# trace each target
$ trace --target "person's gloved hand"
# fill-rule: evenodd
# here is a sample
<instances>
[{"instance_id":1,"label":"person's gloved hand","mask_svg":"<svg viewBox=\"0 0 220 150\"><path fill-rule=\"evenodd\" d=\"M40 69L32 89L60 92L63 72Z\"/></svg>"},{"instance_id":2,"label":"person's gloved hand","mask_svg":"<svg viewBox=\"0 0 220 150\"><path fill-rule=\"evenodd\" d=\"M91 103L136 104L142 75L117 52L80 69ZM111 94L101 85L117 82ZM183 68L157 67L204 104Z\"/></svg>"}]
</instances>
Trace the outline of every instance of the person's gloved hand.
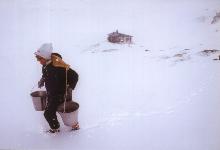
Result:
<instances>
[{"instance_id":1,"label":"person's gloved hand","mask_svg":"<svg viewBox=\"0 0 220 150\"><path fill-rule=\"evenodd\" d=\"M39 82L38 83L38 87L40 88L44 86L44 78L41 78Z\"/></svg>"}]
</instances>

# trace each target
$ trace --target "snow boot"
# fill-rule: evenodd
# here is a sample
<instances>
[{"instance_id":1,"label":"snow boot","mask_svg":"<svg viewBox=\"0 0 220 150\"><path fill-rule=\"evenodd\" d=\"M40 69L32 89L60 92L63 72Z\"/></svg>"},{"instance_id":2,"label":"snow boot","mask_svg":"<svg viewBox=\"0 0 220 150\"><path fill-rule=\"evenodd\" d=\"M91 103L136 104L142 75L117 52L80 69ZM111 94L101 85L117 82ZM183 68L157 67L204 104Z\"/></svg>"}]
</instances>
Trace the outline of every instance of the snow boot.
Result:
<instances>
[{"instance_id":1,"label":"snow boot","mask_svg":"<svg viewBox=\"0 0 220 150\"><path fill-rule=\"evenodd\" d=\"M78 130L80 129L78 121L76 124L72 126L72 130L75 130L73 131Z\"/></svg>"},{"instance_id":2,"label":"snow boot","mask_svg":"<svg viewBox=\"0 0 220 150\"><path fill-rule=\"evenodd\" d=\"M58 129L50 129L46 132L51 133L57 133L61 131Z\"/></svg>"}]
</instances>

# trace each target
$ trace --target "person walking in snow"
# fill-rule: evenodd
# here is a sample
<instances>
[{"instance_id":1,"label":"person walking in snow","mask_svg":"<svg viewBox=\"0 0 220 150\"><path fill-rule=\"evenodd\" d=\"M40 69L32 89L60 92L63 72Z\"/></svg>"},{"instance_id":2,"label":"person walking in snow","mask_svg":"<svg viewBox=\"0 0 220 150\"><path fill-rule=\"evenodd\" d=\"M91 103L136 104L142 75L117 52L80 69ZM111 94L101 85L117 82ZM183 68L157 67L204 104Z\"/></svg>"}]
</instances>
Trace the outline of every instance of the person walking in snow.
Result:
<instances>
[{"instance_id":1,"label":"person walking in snow","mask_svg":"<svg viewBox=\"0 0 220 150\"><path fill-rule=\"evenodd\" d=\"M44 116L48 123L51 129L47 131L51 133L59 132L59 129L60 125L57 118L56 113L58 106L63 103L66 97L67 87L68 89L67 78L67 72L69 69L69 65L68 65L64 62L63 62L61 58L57 56L52 54L53 48L51 43L45 43L34 53L37 59L37 61L39 61L42 66L42 72L43 74L41 79L38 84L40 88L41 87L45 84L47 95L47 105L44 112ZM74 83L73 85L69 85L69 88L73 88L75 87ZM77 82L78 80L78 75L77 77Z\"/></svg>"},{"instance_id":2,"label":"person walking in snow","mask_svg":"<svg viewBox=\"0 0 220 150\"><path fill-rule=\"evenodd\" d=\"M75 88L78 81L78 73L72 69L70 67L69 70L67 72L67 92L66 99L67 101L71 101L72 99L72 92ZM40 88L44 86L45 82L44 74L43 73L42 77L38 83L38 87ZM61 60L62 58L62 56L58 53L52 53L51 55L59 57ZM43 68L42 66L42 73L44 69Z\"/></svg>"}]
</instances>

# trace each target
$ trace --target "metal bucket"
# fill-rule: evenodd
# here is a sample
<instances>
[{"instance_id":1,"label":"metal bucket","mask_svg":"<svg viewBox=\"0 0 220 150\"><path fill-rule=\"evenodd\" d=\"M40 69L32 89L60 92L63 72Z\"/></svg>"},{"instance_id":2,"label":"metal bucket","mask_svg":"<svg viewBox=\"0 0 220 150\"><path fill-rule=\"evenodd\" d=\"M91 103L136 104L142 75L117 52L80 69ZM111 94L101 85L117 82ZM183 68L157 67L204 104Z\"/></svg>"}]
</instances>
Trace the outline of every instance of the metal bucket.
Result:
<instances>
[{"instance_id":1,"label":"metal bucket","mask_svg":"<svg viewBox=\"0 0 220 150\"><path fill-rule=\"evenodd\" d=\"M44 111L46 107L46 96L47 98L46 93L46 91L34 91L36 92L32 92L30 95L32 96L32 100L34 107L36 111Z\"/></svg>"},{"instance_id":2,"label":"metal bucket","mask_svg":"<svg viewBox=\"0 0 220 150\"><path fill-rule=\"evenodd\" d=\"M77 124L78 124L78 112L79 104L75 102L71 101L69 101L65 103L65 113L64 110L64 103L62 104L58 107L58 111L63 121L64 125L68 126L73 127Z\"/></svg>"}]
</instances>

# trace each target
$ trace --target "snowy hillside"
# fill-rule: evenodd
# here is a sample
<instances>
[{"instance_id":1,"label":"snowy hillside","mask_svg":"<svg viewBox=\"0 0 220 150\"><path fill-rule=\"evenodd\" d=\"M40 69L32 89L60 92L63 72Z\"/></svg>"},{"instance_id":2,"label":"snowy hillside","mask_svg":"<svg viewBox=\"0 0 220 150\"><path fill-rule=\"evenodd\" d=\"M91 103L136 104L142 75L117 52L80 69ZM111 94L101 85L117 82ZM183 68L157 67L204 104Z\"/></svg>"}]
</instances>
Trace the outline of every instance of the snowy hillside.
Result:
<instances>
[{"instance_id":1,"label":"snowy hillside","mask_svg":"<svg viewBox=\"0 0 220 150\"><path fill-rule=\"evenodd\" d=\"M0 60L2 71L0 75L1 87L0 116L1 120L0 129L0 149L75 149L83 150L98 149L131 150L135 149L146 150L220 150L220 120L219 116L220 110L220 81L220 63L218 59L220 54L220 20L212 23L214 18L220 10L220 0L188 0L184 1L170 0L119 0L106 1L98 0L93 1L85 0L67 1L55 0L0 0L0 15L2 19L0 26L1 35ZM79 73L80 79L73 96L80 105L79 118L81 130L69 133L69 128L64 126L60 118L61 130L59 134L52 135L44 132L49 127L43 116L43 112L35 112L30 95L32 91L37 90L36 85L41 76L41 66L36 60L33 53L43 42L52 42L55 50L61 54L66 62ZM133 37L134 44L115 44L107 42L107 34L116 31L134 36Z\"/></svg>"}]
</instances>

